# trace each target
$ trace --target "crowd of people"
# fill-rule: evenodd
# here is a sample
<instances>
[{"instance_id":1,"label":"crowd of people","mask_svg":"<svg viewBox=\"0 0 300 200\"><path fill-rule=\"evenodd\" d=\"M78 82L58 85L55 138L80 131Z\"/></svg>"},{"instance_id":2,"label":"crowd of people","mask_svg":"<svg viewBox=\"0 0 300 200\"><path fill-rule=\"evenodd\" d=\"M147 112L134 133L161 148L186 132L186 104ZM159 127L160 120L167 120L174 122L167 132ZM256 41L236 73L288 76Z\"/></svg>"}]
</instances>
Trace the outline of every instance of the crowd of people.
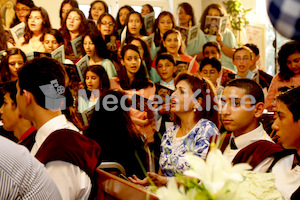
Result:
<instances>
[{"instance_id":1,"label":"crowd of people","mask_svg":"<svg viewBox=\"0 0 300 200\"><path fill-rule=\"evenodd\" d=\"M91 3L88 19L79 8L77 0L63 0L59 13L62 28L52 29L47 9L35 6L33 0L17 0L15 7L15 16L9 27L0 20L0 52L1 56L0 71L1 106L0 111L2 123L0 142L0 183L0 199L21 197L25 199L85 199L92 198L96 191L94 179L95 168L102 162L117 162L123 166L130 181L137 184L146 186L153 182L157 185L166 185L171 177L182 173L190 167L186 160L185 155L190 152L204 159L209 151L210 143L224 135L225 139L221 147L224 156L232 163L250 162L253 171L274 173L275 177L275 185L285 198L299 199L300 174L299 157L300 123L299 119L300 107L299 91L300 79L300 41L288 41L280 48L278 55L279 73L273 77L257 67L261 49L251 43L238 46L229 25L221 32L211 35L204 34L206 17L210 16L221 17L226 16L226 10L222 5L214 3L205 8L199 22L197 33L192 43L182 35L181 28L188 30L198 24L192 6L186 2L178 4L177 13L162 11L153 22L153 27L145 29L146 19L154 10L151 5L145 4L139 14L129 5L122 6L115 17L108 13L108 7L104 0L96 0ZM24 36L15 41L10 30L21 23L25 23ZM51 58L51 54L63 45L63 62ZM86 68L82 72L76 64L81 62L84 58L88 59ZM274 115L274 119L265 118L266 113ZM178 25L174 19L174 14L178 15ZM274 141L274 130L278 136ZM28 58L33 52L34 58ZM74 50L74 43L79 44Z\"/></svg>"}]
</instances>

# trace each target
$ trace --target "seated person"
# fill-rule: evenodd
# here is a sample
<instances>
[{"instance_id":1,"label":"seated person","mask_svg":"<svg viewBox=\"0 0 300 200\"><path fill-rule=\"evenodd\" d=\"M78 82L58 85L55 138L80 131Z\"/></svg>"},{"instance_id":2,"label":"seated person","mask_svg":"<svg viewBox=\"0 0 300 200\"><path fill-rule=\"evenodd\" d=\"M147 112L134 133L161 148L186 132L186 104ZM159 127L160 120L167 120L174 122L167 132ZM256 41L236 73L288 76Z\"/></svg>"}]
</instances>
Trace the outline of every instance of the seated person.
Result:
<instances>
[{"instance_id":1,"label":"seated person","mask_svg":"<svg viewBox=\"0 0 300 200\"><path fill-rule=\"evenodd\" d=\"M218 83L217 79L220 77L222 68L221 63L218 59L214 58L204 58L201 63L200 66L200 75L210 80L214 86L216 90L217 97L220 98L221 95L224 88L223 86Z\"/></svg>"},{"instance_id":2,"label":"seated person","mask_svg":"<svg viewBox=\"0 0 300 200\"><path fill-rule=\"evenodd\" d=\"M221 60L220 59L222 55L221 48L218 42L214 41L212 41L204 44L203 49L203 54L204 58L215 58L219 60ZM231 76L235 74L236 74L236 72L222 65L221 71L221 75L220 76L217 80L218 84L222 85L228 80L228 76L231 75Z\"/></svg>"},{"instance_id":3,"label":"seated person","mask_svg":"<svg viewBox=\"0 0 300 200\"><path fill-rule=\"evenodd\" d=\"M30 151L35 141L35 139L36 131L31 122L23 118L17 106L16 96L17 92L16 86L16 82L7 82L3 88L4 99L4 103L0 109L1 119L2 119L3 127L6 131L13 131L14 136L18 139L18 143L23 145L26 146Z\"/></svg>"}]
</instances>

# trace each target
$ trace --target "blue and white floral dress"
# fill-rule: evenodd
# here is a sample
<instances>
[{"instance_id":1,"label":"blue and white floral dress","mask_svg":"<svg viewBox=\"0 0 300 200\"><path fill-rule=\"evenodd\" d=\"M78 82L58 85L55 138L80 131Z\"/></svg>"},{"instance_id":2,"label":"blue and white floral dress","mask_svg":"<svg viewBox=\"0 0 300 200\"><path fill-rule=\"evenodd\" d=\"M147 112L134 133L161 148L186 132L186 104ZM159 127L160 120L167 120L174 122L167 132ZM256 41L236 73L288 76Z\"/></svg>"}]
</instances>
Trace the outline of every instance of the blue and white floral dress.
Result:
<instances>
[{"instance_id":1,"label":"blue and white floral dress","mask_svg":"<svg viewBox=\"0 0 300 200\"><path fill-rule=\"evenodd\" d=\"M218 135L219 131L215 124L209 120L205 119L200 119L198 122L188 134L182 137L176 139L176 134L180 127L176 125L170 128L164 133L161 144L161 153L159 162L161 170L165 176L173 176L176 174L183 174L184 171L190 168L190 167L186 161L185 157L186 153L191 152L196 155L200 156L201 158L205 159L209 146L209 140L212 135Z\"/></svg>"}]
</instances>

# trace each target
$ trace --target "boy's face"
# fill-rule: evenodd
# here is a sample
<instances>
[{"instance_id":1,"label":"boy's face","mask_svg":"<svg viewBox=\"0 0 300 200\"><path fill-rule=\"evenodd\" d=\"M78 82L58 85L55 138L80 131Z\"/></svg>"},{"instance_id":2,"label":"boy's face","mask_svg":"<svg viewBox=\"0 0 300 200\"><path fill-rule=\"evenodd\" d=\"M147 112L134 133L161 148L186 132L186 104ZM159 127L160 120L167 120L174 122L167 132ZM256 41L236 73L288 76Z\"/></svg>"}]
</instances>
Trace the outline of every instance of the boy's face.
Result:
<instances>
[{"instance_id":1,"label":"boy's face","mask_svg":"<svg viewBox=\"0 0 300 200\"><path fill-rule=\"evenodd\" d=\"M223 124L226 130L233 132L234 136L238 136L249 132L253 130L257 127L257 120L254 118L258 118L255 107L255 99L246 94L246 90L241 88L228 86L223 90L221 116Z\"/></svg>"},{"instance_id":2,"label":"boy's face","mask_svg":"<svg viewBox=\"0 0 300 200\"><path fill-rule=\"evenodd\" d=\"M215 58L219 60L221 56L221 53L219 53L216 47L212 46L209 46L205 47L205 48L203 53L204 57L211 58Z\"/></svg>"},{"instance_id":3,"label":"boy's face","mask_svg":"<svg viewBox=\"0 0 300 200\"><path fill-rule=\"evenodd\" d=\"M4 96L4 102L1 108L0 109L1 118L3 123L3 128L7 131L13 131L18 123L19 121L19 112L16 105L10 97L10 93L6 93Z\"/></svg>"},{"instance_id":4,"label":"boy's face","mask_svg":"<svg viewBox=\"0 0 300 200\"><path fill-rule=\"evenodd\" d=\"M158 61L157 67L157 71L163 81L168 82L170 82L173 78L173 73L175 72L175 68L173 63L167 59L162 59Z\"/></svg>"},{"instance_id":5,"label":"boy's face","mask_svg":"<svg viewBox=\"0 0 300 200\"><path fill-rule=\"evenodd\" d=\"M210 64L206 65L202 68L202 69L200 73L200 75L206 78L208 78L215 86L217 83L217 79L219 78L220 74L217 70L216 68L212 67L212 65Z\"/></svg>"},{"instance_id":6,"label":"boy's face","mask_svg":"<svg viewBox=\"0 0 300 200\"><path fill-rule=\"evenodd\" d=\"M242 73L244 74L248 73L249 69L252 64L253 60L251 60L251 55L249 51L243 49L236 52L234 56L233 63L237 68L238 73Z\"/></svg>"},{"instance_id":7,"label":"boy's face","mask_svg":"<svg viewBox=\"0 0 300 200\"><path fill-rule=\"evenodd\" d=\"M295 148L299 149L300 145L300 120L299 120L295 122L293 118L293 115L288 108L283 102L279 101L276 102L277 109L275 113L275 118L276 118L272 126L272 129L274 129L279 137L279 140L285 148Z\"/></svg>"}]
</instances>

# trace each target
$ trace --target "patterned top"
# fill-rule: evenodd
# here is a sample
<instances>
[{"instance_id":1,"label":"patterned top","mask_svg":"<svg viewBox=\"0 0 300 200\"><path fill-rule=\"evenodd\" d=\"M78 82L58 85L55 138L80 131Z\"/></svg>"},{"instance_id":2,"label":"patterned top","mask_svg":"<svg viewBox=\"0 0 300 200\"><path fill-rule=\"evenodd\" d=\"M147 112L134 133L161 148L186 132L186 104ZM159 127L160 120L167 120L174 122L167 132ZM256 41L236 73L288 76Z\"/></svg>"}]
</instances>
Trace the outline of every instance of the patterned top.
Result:
<instances>
[{"instance_id":1,"label":"patterned top","mask_svg":"<svg viewBox=\"0 0 300 200\"><path fill-rule=\"evenodd\" d=\"M185 157L186 153L191 152L199 156L205 160L206 155L208 151L209 144L209 140L212 135L218 135L219 131L214 123L206 119L201 119L188 134L180 138L176 138L176 134L179 129L178 124L170 128L164 133L161 144L161 154L159 162L161 170L165 176L173 176L178 173L179 174L183 174L184 171L190 168L190 167L186 161Z\"/></svg>"},{"instance_id":2,"label":"patterned top","mask_svg":"<svg viewBox=\"0 0 300 200\"><path fill-rule=\"evenodd\" d=\"M0 137L0 199L14 199L49 200L58 200L62 199L57 187L46 170L43 164L41 164L38 160L31 156L28 150L22 145L18 145L7 139L3 137Z\"/></svg>"}]
</instances>

